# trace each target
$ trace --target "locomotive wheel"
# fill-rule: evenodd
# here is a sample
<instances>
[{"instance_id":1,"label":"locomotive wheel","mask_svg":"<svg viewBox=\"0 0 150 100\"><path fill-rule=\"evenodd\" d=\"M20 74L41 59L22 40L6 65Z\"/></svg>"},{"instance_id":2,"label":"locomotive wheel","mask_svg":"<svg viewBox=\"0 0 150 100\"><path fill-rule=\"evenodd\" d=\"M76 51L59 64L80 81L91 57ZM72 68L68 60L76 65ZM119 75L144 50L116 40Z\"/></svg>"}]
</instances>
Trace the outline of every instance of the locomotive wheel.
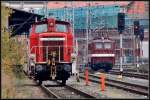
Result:
<instances>
[{"instance_id":1,"label":"locomotive wheel","mask_svg":"<svg viewBox=\"0 0 150 100\"><path fill-rule=\"evenodd\" d=\"M66 84L66 80L64 78L62 81L62 85L65 86Z\"/></svg>"},{"instance_id":2,"label":"locomotive wheel","mask_svg":"<svg viewBox=\"0 0 150 100\"><path fill-rule=\"evenodd\" d=\"M42 84L42 80L39 80L38 83L38 85L41 85Z\"/></svg>"}]
</instances>

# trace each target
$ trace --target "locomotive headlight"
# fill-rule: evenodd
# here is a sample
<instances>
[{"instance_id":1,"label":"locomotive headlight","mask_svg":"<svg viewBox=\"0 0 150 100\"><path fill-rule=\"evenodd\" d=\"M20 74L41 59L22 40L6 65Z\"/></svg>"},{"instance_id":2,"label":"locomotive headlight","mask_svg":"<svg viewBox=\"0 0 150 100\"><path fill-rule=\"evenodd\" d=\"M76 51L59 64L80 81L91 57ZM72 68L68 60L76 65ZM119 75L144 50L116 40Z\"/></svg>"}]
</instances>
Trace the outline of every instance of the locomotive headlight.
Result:
<instances>
[{"instance_id":1,"label":"locomotive headlight","mask_svg":"<svg viewBox=\"0 0 150 100\"><path fill-rule=\"evenodd\" d=\"M35 59L35 54L31 54L30 57L30 59L34 61Z\"/></svg>"},{"instance_id":2,"label":"locomotive headlight","mask_svg":"<svg viewBox=\"0 0 150 100\"><path fill-rule=\"evenodd\" d=\"M71 66L67 64L68 65L64 65L64 69L65 71L70 72L71 70Z\"/></svg>"},{"instance_id":3,"label":"locomotive headlight","mask_svg":"<svg viewBox=\"0 0 150 100\"><path fill-rule=\"evenodd\" d=\"M31 54L30 57L30 64L31 66L35 66L35 54Z\"/></svg>"},{"instance_id":4,"label":"locomotive headlight","mask_svg":"<svg viewBox=\"0 0 150 100\"><path fill-rule=\"evenodd\" d=\"M31 66L35 66L35 64L33 60L31 60L31 64L30 62Z\"/></svg>"},{"instance_id":5,"label":"locomotive headlight","mask_svg":"<svg viewBox=\"0 0 150 100\"><path fill-rule=\"evenodd\" d=\"M75 57L71 57L71 61L73 62L77 59Z\"/></svg>"},{"instance_id":6,"label":"locomotive headlight","mask_svg":"<svg viewBox=\"0 0 150 100\"><path fill-rule=\"evenodd\" d=\"M76 59L76 54L71 54L71 60L73 63Z\"/></svg>"}]
</instances>

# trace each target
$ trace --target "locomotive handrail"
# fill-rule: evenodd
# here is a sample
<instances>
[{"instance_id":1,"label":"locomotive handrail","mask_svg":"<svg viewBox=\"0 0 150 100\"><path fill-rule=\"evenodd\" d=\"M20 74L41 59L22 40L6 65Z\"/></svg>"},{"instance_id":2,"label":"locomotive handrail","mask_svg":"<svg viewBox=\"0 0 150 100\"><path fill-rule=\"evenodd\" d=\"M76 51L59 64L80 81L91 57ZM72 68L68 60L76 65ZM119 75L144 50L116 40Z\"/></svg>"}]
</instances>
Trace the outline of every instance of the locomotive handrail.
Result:
<instances>
[{"instance_id":1,"label":"locomotive handrail","mask_svg":"<svg viewBox=\"0 0 150 100\"><path fill-rule=\"evenodd\" d=\"M67 46L67 45L62 46L60 45L60 46L32 46L31 50L30 50L30 55L34 48L35 48L35 52L37 52L37 49L39 49L39 52L40 52L41 48L46 48L46 62L48 60L48 48L50 48L50 47L53 48L53 47L58 47L59 50L59 53L58 54L59 54L59 61L60 61L60 49L61 47L65 47L66 48L66 47L71 47L73 51L74 50L73 48L78 48L74 46ZM66 52L68 52L68 49L66 49L67 51ZM35 58L36 58L36 55L35 55ZM41 56L41 55L38 55ZM42 57L39 57L42 58ZM36 59L35 62L36 62ZM39 54L40 54L40 53Z\"/></svg>"},{"instance_id":2,"label":"locomotive handrail","mask_svg":"<svg viewBox=\"0 0 150 100\"><path fill-rule=\"evenodd\" d=\"M33 48L38 47L69 47L78 48L74 46L32 46L32 48L31 47L30 54Z\"/></svg>"},{"instance_id":3,"label":"locomotive handrail","mask_svg":"<svg viewBox=\"0 0 150 100\"><path fill-rule=\"evenodd\" d=\"M73 47L77 48L74 46L32 46L31 50L30 50L31 52L33 48L38 47Z\"/></svg>"}]
</instances>

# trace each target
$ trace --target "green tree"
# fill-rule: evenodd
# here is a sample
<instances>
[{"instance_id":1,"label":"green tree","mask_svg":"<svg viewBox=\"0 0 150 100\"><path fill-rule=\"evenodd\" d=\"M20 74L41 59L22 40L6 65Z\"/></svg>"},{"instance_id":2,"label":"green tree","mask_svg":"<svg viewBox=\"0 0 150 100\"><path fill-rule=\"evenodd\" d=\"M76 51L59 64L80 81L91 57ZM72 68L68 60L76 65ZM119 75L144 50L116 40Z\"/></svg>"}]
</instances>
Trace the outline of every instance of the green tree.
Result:
<instances>
[{"instance_id":1,"label":"green tree","mask_svg":"<svg viewBox=\"0 0 150 100\"><path fill-rule=\"evenodd\" d=\"M22 69L22 66L18 68L19 67L13 66L16 65L20 65L24 63L24 52L22 52L23 50L23 46L26 46L23 44L19 44L17 39L16 37L10 38L10 35L13 31L13 29L11 29L11 32L8 32L8 17L10 17L12 12L12 10L10 8L6 7L2 4L1 7L1 57L2 61L1 65L2 65L1 69L2 75L2 98L14 98L14 95L16 95L16 87L15 89L16 76L21 76L20 73L22 73L20 69ZM14 75L13 71L14 72L15 72L15 77Z\"/></svg>"},{"instance_id":2,"label":"green tree","mask_svg":"<svg viewBox=\"0 0 150 100\"><path fill-rule=\"evenodd\" d=\"M12 12L11 9L8 8L2 5L1 8L1 22L2 20L1 24L2 22L1 26L2 24L1 29L1 50L2 64L2 69L4 69L4 71L8 72L6 73L11 73L10 64L11 66L11 61L9 52L9 48L11 44L11 39L10 41L9 34L11 34L7 31L8 23L8 18Z\"/></svg>"},{"instance_id":3,"label":"green tree","mask_svg":"<svg viewBox=\"0 0 150 100\"><path fill-rule=\"evenodd\" d=\"M17 38L15 37L11 37L10 39L10 34L12 34L7 31L8 27L8 17L11 16L12 10L6 7L5 8L2 4L1 16L2 24L1 31L2 29L1 39L2 37L1 42L2 45L1 46L2 50L1 48L2 53L1 51L2 57L2 64L5 66L3 66L5 70L6 71L10 72L13 66L11 65L22 65L24 62L24 54L26 53L22 53L23 49L25 45L22 43L23 44L19 44ZM13 28L11 31L13 32Z\"/></svg>"}]
</instances>

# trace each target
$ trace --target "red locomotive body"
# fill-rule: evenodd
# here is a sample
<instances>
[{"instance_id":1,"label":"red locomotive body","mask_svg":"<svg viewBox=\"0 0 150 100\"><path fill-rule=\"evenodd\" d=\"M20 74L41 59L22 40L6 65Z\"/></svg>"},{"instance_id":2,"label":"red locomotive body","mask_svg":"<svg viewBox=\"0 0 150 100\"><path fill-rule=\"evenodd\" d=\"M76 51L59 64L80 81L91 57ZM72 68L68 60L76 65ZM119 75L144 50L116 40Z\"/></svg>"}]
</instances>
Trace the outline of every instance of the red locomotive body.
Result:
<instances>
[{"instance_id":1,"label":"red locomotive body","mask_svg":"<svg viewBox=\"0 0 150 100\"><path fill-rule=\"evenodd\" d=\"M29 64L29 73L34 76L36 80L39 80L39 84L41 84L43 80L62 80L62 83L65 84L67 79L70 77L70 73L72 69L71 56L72 51L73 53L73 37L71 31L70 23L64 21L60 21L53 19L45 19L45 20L37 22L36 23L32 25L32 27L30 35L30 44L29 61L28 66Z\"/></svg>"},{"instance_id":2,"label":"red locomotive body","mask_svg":"<svg viewBox=\"0 0 150 100\"><path fill-rule=\"evenodd\" d=\"M99 39L95 39L91 41L93 42L89 43L89 54L88 56L90 61L89 64L92 69L96 71L98 70L102 70L108 72L111 68L112 70L112 68L115 63L115 45L114 41L111 40L107 38L108 39L104 39L103 37Z\"/></svg>"}]
</instances>

